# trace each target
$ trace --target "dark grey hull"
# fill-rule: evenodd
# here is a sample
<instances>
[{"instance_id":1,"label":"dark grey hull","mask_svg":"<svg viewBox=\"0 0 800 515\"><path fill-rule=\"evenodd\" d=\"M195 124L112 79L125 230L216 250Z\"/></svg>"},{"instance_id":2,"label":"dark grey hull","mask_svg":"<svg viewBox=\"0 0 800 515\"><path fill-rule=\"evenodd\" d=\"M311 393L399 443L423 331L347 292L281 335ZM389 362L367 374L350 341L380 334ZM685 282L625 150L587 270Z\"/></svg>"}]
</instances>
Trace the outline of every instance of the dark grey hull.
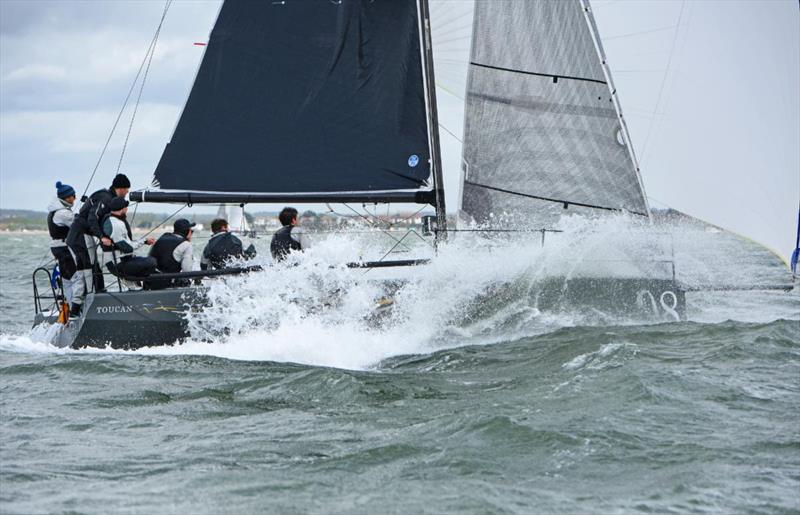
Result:
<instances>
[{"instance_id":1,"label":"dark grey hull","mask_svg":"<svg viewBox=\"0 0 800 515\"><path fill-rule=\"evenodd\" d=\"M132 291L91 294L87 296L83 316L70 322L51 335L54 344L61 347L83 348L88 347L123 349L137 349L142 347L171 345L182 342L189 336L186 318L187 310L201 310L205 302L205 288L178 288L158 291ZM580 310L613 316L625 316L653 321L675 321L686 319L685 293L676 282L668 280L591 278L553 278L536 284L531 291L531 302L542 311ZM516 285L507 285L489 292L476 308L481 311L502 300L505 291L512 292ZM55 317L37 314L33 325L55 324ZM376 307L377 313L391 308L391 303Z\"/></svg>"},{"instance_id":2,"label":"dark grey hull","mask_svg":"<svg viewBox=\"0 0 800 515\"><path fill-rule=\"evenodd\" d=\"M58 332L53 343L61 347L81 348L86 347L125 349L135 349L148 346L161 346L179 343L188 336L186 314L188 309L200 309L204 302L204 288L177 288L157 291L133 291L91 294L86 297L83 314L80 318L71 321ZM34 321L34 326L44 323L55 323L55 317L38 314Z\"/></svg>"},{"instance_id":3,"label":"dark grey hull","mask_svg":"<svg viewBox=\"0 0 800 515\"><path fill-rule=\"evenodd\" d=\"M553 278L537 284L533 300L538 308L543 311L573 311L582 309L611 317L623 317L636 320L661 321L678 321L686 319L686 291L677 281L666 279L625 278Z\"/></svg>"}]
</instances>

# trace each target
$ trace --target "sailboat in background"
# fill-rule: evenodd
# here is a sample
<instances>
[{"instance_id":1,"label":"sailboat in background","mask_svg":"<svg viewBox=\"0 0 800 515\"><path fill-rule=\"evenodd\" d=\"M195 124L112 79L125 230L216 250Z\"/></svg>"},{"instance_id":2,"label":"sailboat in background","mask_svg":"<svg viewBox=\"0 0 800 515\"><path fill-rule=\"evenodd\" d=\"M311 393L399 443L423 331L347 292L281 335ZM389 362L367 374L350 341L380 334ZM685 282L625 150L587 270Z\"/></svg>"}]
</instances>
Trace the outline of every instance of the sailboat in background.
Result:
<instances>
[{"instance_id":1,"label":"sailboat in background","mask_svg":"<svg viewBox=\"0 0 800 515\"><path fill-rule=\"evenodd\" d=\"M220 204L217 213L217 218L219 218L227 220L230 230L236 233L246 236L254 236L254 233L251 228L244 210L244 207L240 205Z\"/></svg>"}]
</instances>

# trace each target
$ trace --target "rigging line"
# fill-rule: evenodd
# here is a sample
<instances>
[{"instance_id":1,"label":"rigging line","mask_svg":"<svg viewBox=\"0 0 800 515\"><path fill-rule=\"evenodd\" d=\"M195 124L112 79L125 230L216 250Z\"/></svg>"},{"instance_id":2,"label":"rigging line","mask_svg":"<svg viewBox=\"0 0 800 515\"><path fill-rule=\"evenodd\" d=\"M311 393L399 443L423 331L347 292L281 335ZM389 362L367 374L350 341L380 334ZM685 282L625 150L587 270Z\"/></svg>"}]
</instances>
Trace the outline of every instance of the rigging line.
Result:
<instances>
[{"instance_id":1,"label":"rigging line","mask_svg":"<svg viewBox=\"0 0 800 515\"><path fill-rule=\"evenodd\" d=\"M374 227L375 227L375 225L370 219L351 207L346 203L342 204L349 209L359 217L363 219L369 226ZM334 214L338 214L332 208L331 209L329 203L328 206Z\"/></svg>"},{"instance_id":2,"label":"rigging line","mask_svg":"<svg viewBox=\"0 0 800 515\"><path fill-rule=\"evenodd\" d=\"M686 0L682 0L677 23L676 24L670 51L666 67L659 90L655 107L653 111L654 114L659 111L664 90L670 70L675 48L679 33L680 33L681 22L685 8ZM653 130L654 123L651 123L646 136L642 149L642 162L646 157L648 146Z\"/></svg>"},{"instance_id":3,"label":"rigging line","mask_svg":"<svg viewBox=\"0 0 800 515\"><path fill-rule=\"evenodd\" d=\"M378 260L378 263L382 261L398 247L405 239L410 233L411 232L407 232L385 255ZM406 248L408 248L407 245Z\"/></svg>"},{"instance_id":4,"label":"rigging line","mask_svg":"<svg viewBox=\"0 0 800 515\"><path fill-rule=\"evenodd\" d=\"M547 232L558 233L565 232L562 230L541 228L539 229L529 229L525 230L521 229L495 229L488 228L484 229L448 229L448 232L471 232L504 233L533 233L538 234L542 232Z\"/></svg>"},{"instance_id":5,"label":"rigging line","mask_svg":"<svg viewBox=\"0 0 800 515\"><path fill-rule=\"evenodd\" d=\"M620 39L635 36L658 32L669 30L678 27L678 25L671 25L668 26L651 29L629 33L623 34L602 38L603 43L610 40Z\"/></svg>"},{"instance_id":6,"label":"rigging line","mask_svg":"<svg viewBox=\"0 0 800 515\"><path fill-rule=\"evenodd\" d=\"M427 204L423 206L412 214L406 217L401 219L399 223L406 222L411 219L413 218L424 210L428 208ZM387 205L387 217L388 215L388 203ZM392 226L396 224L397 223L391 223Z\"/></svg>"},{"instance_id":7,"label":"rigging line","mask_svg":"<svg viewBox=\"0 0 800 515\"><path fill-rule=\"evenodd\" d=\"M461 41L470 39L473 35L468 35L464 36L456 36L448 38L449 39L438 40L434 37L432 42L437 48L444 44L451 43L457 41ZM466 47L461 48L465 53L469 52L468 46L464 46Z\"/></svg>"},{"instance_id":8,"label":"rigging line","mask_svg":"<svg viewBox=\"0 0 800 515\"><path fill-rule=\"evenodd\" d=\"M428 240L427 240L414 229L410 229L409 228L408 233L412 234L429 246L435 251L436 249L436 245L430 241Z\"/></svg>"},{"instance_id":9,"label":"rigging line","mask_svg":"<svg viewBox=\"0 0 800 515\"><path fill-rule=\"evenodd\" d=\"M130 223L131 226L133 226L135 221L136 214L138 210L139 201L134 203L134 208L132 217Z\"/></svg>"},{"instance_id":10,"label":"rigging line","mask_svg":"<svg viewBox=\"0 0 800 515\"><path fill-rule=\"evenodd\" d=\"M451 27L444 31L438 33L436 37L448 36L468 29L471 30L472 28L472 23L457 27Z\"/></svg>"},{"instance_id":11,"label":"rigging line","mask_svg":"<svg viewBox=\"0 0 800 515\"><path fill-rule=\"evenodd\" d=\"M119 122L136 85L150 53L150 50L153 45L155 40L155 35L154 38L151 42L147 52L141 63L121 108L114 123L103 148L85 188L81 196L81 202L85 198L86 194L89 189L94 177L105 154ZM160 29L161 23L159 25L158 31Z\"/></svg>"},{"instance_id":12,"label":"rigging line","mask_svg":"<svg viewBox=\"0 0 800 515\"><path fill-rule=\"evenodd\" d=\"M125 138L116 170L116 173L119 173L124 156L140 103L143 91L155 52L157 43L164 20L171 4L173 0L167 0L163 11L162 16L150 48L149 58L147 60L147 64L144 72L135 104L127 132Z\"/></svg>"},{"instance_id":13,"label":"rigging line","mask_svg":"<svg viewBox=\"0 0 800 515\"><path fill-rule=\"evenodd\" d=\"M436 87L437 87L453 96L454 97L462 101L464 101L464 99L448 88L444 86L439 82L437 80Z\"/></svg>"},{"instance_id":14,"label":"rigging line","mask_svg":"<svg viewBox=\"0 0 800 515\"><path fill-rule=\"evenodd\" d=\"M358 216L364 220L365 220L368 225L376 229L390 237L393 241L399 241L394 236L385 229L377 226L370 219L351 207L347 203L343 203L343 205L352 211ZM326 204L332 213L339 215L331 208L330 204Z\"/></svg>"},{"instance_id":15,"label":"rigging line","mask_svg":"<svg viewBox=\"0 0 800 515\"><path fill-rule=\"evenodd\" d=\"M44 266L48 266L52 263L56 261L56 260L50 253L49 248L48 251L44 254L40 260L38 266L35 268L40 268Z\"/></svg>"},{"instance_id":16,"label":"rigging line","mask_svg":"<svg viewBox=\"0 0 800 515\"><path fill-rule=\"evenodd\" d=\"M377 220L382 221L377 214L377 204L374 213L370 213L366 205L365 204L361 206L365 209L365 211ZM428 206L424 204L419 210L408 218L403 220L406 221L420 212ZM388 226L387 230L391 230L395 224L391 222L385 221L384 222ZM412 251L408 246L404 245L404 246L408 251ZM382 231L385 232L387 231Z\"/></svg>"},{"instance_id":17,"label":"rigging line","mask_svg":"<svg viewBox=\"0 0 800 515\"><path fill-rule=\"evenodd\" d=\"M384 256L380 258L377 262L381 262L399 246L403 241L410 233L411 232L407 232L401 239L397 241L397 242ZM362 275L362 276L367 274L368 273L372 270L372 268L368 268ZM408 249L408 246L404 245L407 249Z\"/></svg>"},{"instance_id":18,"label":"rigging line","mask_svg":"<svg viewBox=\"0 0 800 515\"><path fill-rule=\"evenodd\" d=\"M185 204L178 209L157 225L145 234L142 238L145 238L168 221L177 214L188 206L188 204Z\"/></svg>"},{"instance_id":19,"label":"rigging line","mask_svg":"<svg viewBox=\"0 0 800 515\"><path fill-rule=\"evenodd\" d=\"M634 69L622 70L618 69L613 71L615 74L622 73L656 73L663 72L666 70L662 69L640 69L638 70Z\"/></svg>"},{"instance_id":20,"label":"rigging line","mask_svg":"<svg viewBox=\"0 0 800 515\"><path fill-rule=\"evenodd\" d=\"M439 123L439 127L441 128L459 142L463 144L463 141L451 131L441 123Z\"/></svg>"},{"instance_id":21,"label":"rigging line","mask_svg":"<svg viewBox=\"0 0 800 515\"><path fill-rule=\"evenodd\" d=\"M468 184L474 186L513 195L551 202L564 204L566 206L571 206L569 205L618 212L626 212L641 216L648 216L647 214L635 211L619 208L609 207L590 204L563 200L533 195L499 188L481 184L465 180L463 184Z\"/></svg>"},{"instance_id":22,"label":"rigging line","mask_svg":"<svg viewBox=\"0 0 800 515\"><path fill-rule=\"evenodd\" d=\"M473 14L471 9L467 10L459 15L453 17L432 30L439 29L440 29L461 19L465 17L465 16L469 16Z\"/></svg>"}]
</instances>

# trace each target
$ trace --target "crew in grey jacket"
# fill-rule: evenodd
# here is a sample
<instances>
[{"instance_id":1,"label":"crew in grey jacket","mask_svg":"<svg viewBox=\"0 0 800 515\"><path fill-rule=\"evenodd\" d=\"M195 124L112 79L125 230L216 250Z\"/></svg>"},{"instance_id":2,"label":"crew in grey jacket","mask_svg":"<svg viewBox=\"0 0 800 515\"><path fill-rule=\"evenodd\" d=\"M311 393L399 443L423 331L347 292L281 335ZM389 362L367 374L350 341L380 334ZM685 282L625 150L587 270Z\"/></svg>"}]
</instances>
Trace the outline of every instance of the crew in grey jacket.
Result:
<instances>
[{"instance_id":1,"label":"crew in grey jacket","mask_svg":"<svg viewBox=\"0 0 800 515\"><path fill-rule=\"evenodd\" d=\"M152 245L154 241L153 237L134 241L132 235L130 227L126 219L128 201L121 197L115 197L107 204L110 212L104 219L102 223L103 238L101 242L103 249L103 261L111 272L129 277L147 277L155 271L157 262L154 258L135 256L134 251L143 245ZM111 241L113 245L107 245L107 241Z\"/></svg>"},{"instance_id":2,"label":"crew in grey jacket","mask_svg":"<svg viewBox=\"0 0 800 515\"><path fill-rule=\"evenodd\" d=\"M66 302L72 303L74 291L80 289L83 281L76 281L76 265L65 241L75 215L72 209L76 196L74 188L59 181L56 183L57 197L52 200L48 206L47 225L51 239L50 244L51 251L57 261ZM80 310L80 303L71 305L71 315L77 315ZM78 291L78 293L82 300L82 292Z\"/></svg>"}]
</instances>

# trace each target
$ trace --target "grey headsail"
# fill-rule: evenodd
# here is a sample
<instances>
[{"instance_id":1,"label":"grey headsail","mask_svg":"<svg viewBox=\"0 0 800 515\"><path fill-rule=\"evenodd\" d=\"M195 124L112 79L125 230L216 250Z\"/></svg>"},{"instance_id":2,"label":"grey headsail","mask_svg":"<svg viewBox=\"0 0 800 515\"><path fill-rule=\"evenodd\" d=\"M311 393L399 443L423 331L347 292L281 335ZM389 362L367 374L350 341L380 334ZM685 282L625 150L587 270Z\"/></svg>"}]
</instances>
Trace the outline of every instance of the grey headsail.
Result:
<instances>
[{"instance_id":1,"label":"grey headsail","mask_svg":"<svg viewBox=\"0 0 800 515\"><path fill-rule=\"evenodd\" d=\"M587 1L573 0L541 1L508 0L501 2L476 2L467 90L463 154L465 172L462 193L462 210L478 222L487 223L503 214L535 224L548 224L567 207L579 210L623 210L648 216L648 208L635 159L616 97Z\"/></svg>"},{"instance_id":2,"label":"grey headsail","mask_svg":"<svg viewBox=\"0 0 800 515\"><path fill-rule=\"evenodd\" d=\"M265 199L427 201L431 198L430 149L416 0L373 1L369 0L288 0L281 2L249 0L225 0L211 34L201 66L177 127L156 168L154 183L164 190L191 192L189 201L256 201Z\"/></svg>"}]
</instances>

